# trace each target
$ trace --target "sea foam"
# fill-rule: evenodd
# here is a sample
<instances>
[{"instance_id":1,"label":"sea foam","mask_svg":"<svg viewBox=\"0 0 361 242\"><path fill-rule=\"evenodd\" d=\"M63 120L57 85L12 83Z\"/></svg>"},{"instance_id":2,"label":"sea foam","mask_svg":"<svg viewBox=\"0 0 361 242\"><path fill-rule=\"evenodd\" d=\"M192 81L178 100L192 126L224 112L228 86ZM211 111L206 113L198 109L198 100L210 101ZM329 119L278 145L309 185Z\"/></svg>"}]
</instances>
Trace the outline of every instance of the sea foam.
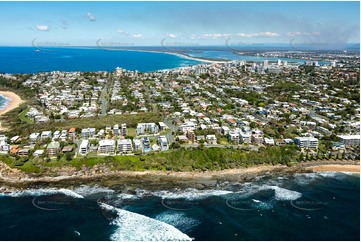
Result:
<instances>
[{"instance_id":1,"label":"sea foam","mask_svg":"<svg viewBox=\"0 0 361 242\"><path fill-rule=\"evenodd\" d=\"M62 194L75 198L84 198L83 196L71 190L67 189L56 189L50 188L48 189L31 189L22 191L18 191L4 194L5 196L14 197L36 196L52 195L57 194Z\"/></svg>"},{"instance_id":2,"label":"sea foam","mask_svg":"<svg viewBox=\"0 0 361 242\"><path fill-rule=\"evenodd\" d=\"M109 188L96 185L94 186L83 185L79 187L75 189L74 188L74 192L82 196L86 197L94 195L103 195L112 194L115 192L114 190Z\"/></svg>"},{"instance_id":3,"label":"sea foam","mask_svg":"<svg viewBox=\"0 0 361 242\"><path fill-rule=\"evenodd\" d=\"M200 220L188 216L183 212L182 212L171 210L167 210L157 215L154 219L164 222L173 226L185 233L190 232L194 229L193 228L201 224Z\"/></svg>"},{"instance_id":4,"label":"sea foam","mask_svg":"<svg viewBox=\"0 0 361 242\"><path fill-rule=\"evenodd\" d=\"M112 206L102 203L99 205L104 209L111 211L115 211L118 216L112 223L118 227L114 233L109 237L113 241L191 241L192 239L187 235L183 233L171 225L148 217L143 215L116 208Z\"/></svg>"},{"instance_id":5,"label":"sea foam","mask_svg":"<svg viewBox=\"0 0 361 242\"><path fill-rule=\"evenodd\" d=\"M204 199L208 197L215 196L221 196L233 193L232 191L222 190L200 190L192 188L188 188L183 190L181 189L166 190L156 191L150 191L146 190L138 189L135 190L135 194L129 194L125 193L121 194L118 195L118 198L123 199L131 199L129 200L139 199L148 196L154 196L159 197L163 199L176 199L195 200L199 200Z\"/></svg>"}]
</instances>

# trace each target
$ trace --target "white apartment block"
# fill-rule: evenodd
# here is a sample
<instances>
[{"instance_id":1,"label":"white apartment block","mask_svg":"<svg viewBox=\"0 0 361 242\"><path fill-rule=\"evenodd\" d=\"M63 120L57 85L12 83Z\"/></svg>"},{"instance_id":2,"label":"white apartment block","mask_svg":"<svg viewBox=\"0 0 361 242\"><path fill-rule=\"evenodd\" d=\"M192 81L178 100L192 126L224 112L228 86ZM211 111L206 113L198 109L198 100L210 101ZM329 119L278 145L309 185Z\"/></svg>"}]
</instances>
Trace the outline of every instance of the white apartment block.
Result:
<instances>
[{"instance_id":1,"label":"white apartment block","mask_svg":"<svg viewBox=\"0 0 361 242\"><path fill-rule=\"evenodd\" d=\"M240 133L240 138L244 144L245 143L246 143L250 144L252 140L252 135L249 133Z\"/></svg>"},{"instance_id":2,"label":"white apartment block","mask_svg":"<svg viewBox=\"0 0 361 242\"><path fill-rule=\"evenodd\" d=\"M158 139L158 141L162 151L170 149L169 148L168 143L166 137L164 136L160 136Z\"/></svg>"},{"instance_id":3,"label":"white apartment block","mask_svg":"<svg viewBox=\"0 0 361 242\"><path fill-rule=\"evenodd\" d=\"M115 150L115 141L113 140L106 139L104 140L100 140L99 142L98 153L101 154L114 154Z\"/></svg>"},{"instance_id":4,"label":"white apartment block","mask_svg":"<svg viewBox=\"0 0 361 242\"><path fill-rule=\"evenodd\" d=\"M301 148L318 148L318 139L313 137L296 137L294 140L296 145L297 145Z\"/></svg>"},{"instance_id":5,"label":"white apartment block","mask_svg":"<svg viewBox=\"0 0 361 242\"><path fill-rule=\"evenodd\" d=\"M346 146L344 147L356 146L360 146L360 135L341 135L337 137L341 138L339 139L342 141L340 142Z\"/></svg>"},{"instance_id":6,"label":"white apartment block","mask_svg":"<svg viewBox=\"0 0 361 242\"><path fill-rule=\"evenodd\" d=\"M150 133L154 134L159 132L159 130L158 126L154 123L138 123L136 130L137 135L148 133Z\"/></svg>"},{"instance_id":7,"label":"white apartment block","mask_svg":"<svg viewBox=\"0 0 361 242\"><path fill-rule=\"evenodd\" d=\"M133 147L131 139L122 139L118 140L118 142L117 149L118 153L129 153L133 152Z\"/></svg>"},{"instance_id":8,"label":"white apartment block","mask_svg":"<svg viewBox=\"0 0 361 242\"><path fill-rule=\"evenodd\" d=\"M134 139L134 150L138 150L143 151L143 144L141 140L139 139Z\"/></svg>"},{"instance_id":9,"label":"white apartment block","mask_svg":"<svg viewBox=\"0 0 361 242\"><path fill-rule=\"evenodd\" d=\"M95 135L96 129L94 128L84 128L86 129L82 129L81 133L82 137L82 139L86 139L91 138Z\"/></svg>"},{"instance_id":10,"label":"white apartment block","mask_svg":"<svg viewBox=\"0 0 361 242\"><path fill-rule=\"evenodd\" d=\"M83 155L86 155L88 153L89 147L89 141L87 140L82 140L82 141L79 148L79 153Z\"/></svg>"}]
</instances>

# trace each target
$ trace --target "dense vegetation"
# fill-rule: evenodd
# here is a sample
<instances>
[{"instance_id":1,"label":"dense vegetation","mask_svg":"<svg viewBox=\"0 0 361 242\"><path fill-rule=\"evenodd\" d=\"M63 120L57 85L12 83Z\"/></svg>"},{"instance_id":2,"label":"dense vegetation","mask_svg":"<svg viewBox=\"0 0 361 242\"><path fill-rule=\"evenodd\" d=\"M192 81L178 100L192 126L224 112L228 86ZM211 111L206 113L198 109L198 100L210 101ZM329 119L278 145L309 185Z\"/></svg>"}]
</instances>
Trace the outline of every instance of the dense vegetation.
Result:
<instances>
[{"instance_id":1,"label":"dense vegetation","mask_svg":"<svg viewBox=\"0 0 361 242\"><path fill-rule=\"evenodd\" d=\"M259 164L278 164L289 165L293 162L298 161L299 157L297 150L293 147L272 147L262 148L258 151L249 151L241 149L229 148L204 148L202 146L198 148L183 148L176 150L172 150L168 152L152 153L144 155L132 156L99 156L91 157L87 156L78 158L68 161L63 157L61 161L56 160L37 158L32 159L26 158L15 159L9 156L2 156L2 160L12 167L16 167L26 172L37 173L41 173L47 170L47 168L54 167L68 166L78 168L85 167L90 168L97 164L106 164L114 170L142 171L147 170L182 171L195 171L220 170L233 168L246 167Z\"/></svg>"}]
</instances>

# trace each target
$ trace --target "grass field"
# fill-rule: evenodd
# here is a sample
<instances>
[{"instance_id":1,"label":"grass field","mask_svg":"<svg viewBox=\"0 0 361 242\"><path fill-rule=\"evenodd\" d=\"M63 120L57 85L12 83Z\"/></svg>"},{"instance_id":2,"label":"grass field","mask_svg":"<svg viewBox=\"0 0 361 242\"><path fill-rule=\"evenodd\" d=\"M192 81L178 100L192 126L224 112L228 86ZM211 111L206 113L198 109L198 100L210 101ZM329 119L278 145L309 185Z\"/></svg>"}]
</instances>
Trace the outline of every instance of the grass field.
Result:
<instances>
[{"instance_id":1,"label":"grass field","mask_svg":"<svg viewBox=\"0 0 361 242\"><path fill-rule=\"evenodd\" d=\"M30 108L28 108L24 110L20 113L19 112L19 116L18 114L19 118L22 122L26 122L28 124L34 124L34 121L32 120L27 117L26 118L26 113L28 112Z\"/></svg>"}]
</instances>

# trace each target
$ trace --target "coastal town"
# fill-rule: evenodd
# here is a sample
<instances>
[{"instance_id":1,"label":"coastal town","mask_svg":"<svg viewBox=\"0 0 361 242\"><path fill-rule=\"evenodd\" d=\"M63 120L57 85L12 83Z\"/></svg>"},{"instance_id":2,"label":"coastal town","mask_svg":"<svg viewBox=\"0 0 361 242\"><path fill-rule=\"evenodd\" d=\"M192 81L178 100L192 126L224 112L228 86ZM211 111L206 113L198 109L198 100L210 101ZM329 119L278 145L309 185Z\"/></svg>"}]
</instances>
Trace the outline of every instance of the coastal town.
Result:
<instances>
[{"instance_id":1,"label":"coastal town","mask_svg":"<svg viewBox=\"0 0 361 242\"><path fill-rule=\"evenodd\" d=\"M33 100L20 110L17 117L20 124L30 127L17 129L15 125L0 135L0 154L14 158L14 165L20 167L30 160L57 161L64 162L81 157L108 156L138 156L181 149L208 148L212 147L241 149L245 151L257 151L271 146L289 147L297 152L297 161L320 159L341 159L358 160L360 140L359 69L359 57L341 59L342 55L337 55L335 60L323 65L315 61L300 63L290 63L281 60L256 62L236 61L213 63L145 73L118 68L113 72L102 72L90 73L53 71L24 76L5 74L0 75L2 79L9 82L23 77L20 88L28 89ZM132 117L145 117L149 113L152 120L131 121ZM85 120L89 121L71 126L76 120ZM119 117L129 117L118 121Z\"/></svg>"}]
</instances>

